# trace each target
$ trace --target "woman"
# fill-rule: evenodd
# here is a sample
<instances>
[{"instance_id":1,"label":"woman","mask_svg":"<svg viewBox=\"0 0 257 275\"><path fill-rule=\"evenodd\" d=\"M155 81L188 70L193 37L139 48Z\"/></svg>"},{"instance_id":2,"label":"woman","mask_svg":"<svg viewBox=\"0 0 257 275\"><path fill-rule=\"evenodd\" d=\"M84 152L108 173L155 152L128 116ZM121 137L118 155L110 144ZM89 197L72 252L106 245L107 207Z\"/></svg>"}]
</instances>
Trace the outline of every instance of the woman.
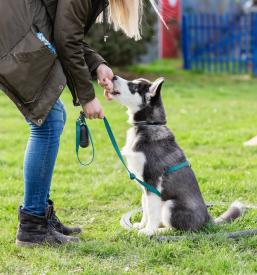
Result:
<instances>
[{"instance_id":1,"label":"woman","mask_svg":"<svg viewBox=\"0 0 257 275\"><path fill-rule=\"evenodd\" d=\"M91 80L95 75L103 87L107 96L112 87L113 72L106 64L105 60L88 46L84 40L89 29L102 12L109 4L109 22L113 23L115 29L122 29L128 36L136 39L140 38L141 9L142 5L141 0L110 0L110 4L105 0L44 0L40 1L30 0L9 0L0 2L0 87L5 93L16 105L26 119L31 131L24 159L24 203L19 209L19 225L16 238L16 243L23 246L46 243L55 245L79 240L68 235L81 232L81 228L70 228L63 225L56 216L52 202L49 197L52 176L58 151L60 138L66 119L65 109L59 98L66 84L66 80L72 94L74 105L81 105L87 117L91 119L96 118L102 119L104 115L103 110L95 95Z\"/></svg>"}]
</instances>

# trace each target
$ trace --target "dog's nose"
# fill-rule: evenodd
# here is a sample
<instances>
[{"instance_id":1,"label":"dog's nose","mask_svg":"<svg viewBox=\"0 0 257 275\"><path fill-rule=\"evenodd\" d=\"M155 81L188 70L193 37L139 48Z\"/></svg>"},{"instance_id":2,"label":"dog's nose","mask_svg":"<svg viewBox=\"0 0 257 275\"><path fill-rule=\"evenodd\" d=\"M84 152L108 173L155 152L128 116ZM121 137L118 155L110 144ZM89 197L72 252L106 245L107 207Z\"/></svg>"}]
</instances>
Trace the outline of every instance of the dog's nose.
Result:
<instances>
[{"instance_id":1,"label":"dog's nose","mask_svg":"<svg viewBox=\"0 0 257 275\"><path fill-rule=\"evenodd\" d=\"M115 76L112 78L112 81L115 81L119 79L117 78L119 77Z\"/></svg>"}]
</instances>

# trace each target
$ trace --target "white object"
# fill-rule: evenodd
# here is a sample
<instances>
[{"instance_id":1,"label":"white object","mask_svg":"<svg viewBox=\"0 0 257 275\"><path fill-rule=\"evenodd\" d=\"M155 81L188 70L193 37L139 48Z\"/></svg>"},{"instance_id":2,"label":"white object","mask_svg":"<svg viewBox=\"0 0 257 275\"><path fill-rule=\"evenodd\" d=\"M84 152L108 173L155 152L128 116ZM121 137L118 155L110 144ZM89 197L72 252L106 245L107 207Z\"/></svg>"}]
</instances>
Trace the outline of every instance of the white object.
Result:
<instances>
[{"instance_id":1,"label":"white object","mask_svg":"<svg viewBox=\"0 0 257 275\"><path fill-rule=\"evenodd\" d=\"M250 147L257 146L257 136L254 137L248 141L244 143L244 146Z\"/></svg>"}]
</instances>

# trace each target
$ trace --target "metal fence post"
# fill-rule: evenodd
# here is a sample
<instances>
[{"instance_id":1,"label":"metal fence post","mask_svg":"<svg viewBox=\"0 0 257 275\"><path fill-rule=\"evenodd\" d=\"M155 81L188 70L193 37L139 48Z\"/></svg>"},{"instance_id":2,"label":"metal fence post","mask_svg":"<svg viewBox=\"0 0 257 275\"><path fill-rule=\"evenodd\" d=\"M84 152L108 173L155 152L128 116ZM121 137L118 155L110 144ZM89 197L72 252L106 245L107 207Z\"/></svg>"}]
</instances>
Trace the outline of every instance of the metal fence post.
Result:
<instances>
[{"instance_id":1,"label":"metal fence post","mask_svg":"<svg viewBox=\"0 0 257 275\"><path fill-rule=\"evenodd\" d=\"M187 15L183 15L182 20L182 47L184 63L184 66L183 66L185 70L190 70L191 68L190 59L189 44L190 46L189 35L188 23L188 19Z\"/></svg>"}]
</instances>

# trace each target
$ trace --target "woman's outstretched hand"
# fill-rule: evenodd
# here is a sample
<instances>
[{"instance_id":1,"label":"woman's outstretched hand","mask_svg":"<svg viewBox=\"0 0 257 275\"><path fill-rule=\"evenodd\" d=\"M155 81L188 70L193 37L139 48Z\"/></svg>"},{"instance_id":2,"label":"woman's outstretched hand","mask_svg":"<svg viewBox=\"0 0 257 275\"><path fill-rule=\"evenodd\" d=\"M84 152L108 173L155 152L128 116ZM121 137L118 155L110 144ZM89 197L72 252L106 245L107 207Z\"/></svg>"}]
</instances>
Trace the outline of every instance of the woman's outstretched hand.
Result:
<instances>
[{"instance_id":1,"label":"woman's outstretched hand","mask_svg":"<svg viewBox=\"0 0 257 275\"><path fill-rule=\"evenodd\" d=\"M106 98L106 99L110 100L111 99L110 94L113 90L113 85L112 80L114 76L113 71L107 65L103 64L101 64L97 69L97 74L98 82L104 89L104 94Z\"/></svg>"},{"instance_id":2,"label":"woman's outstretched hand","mask_svg":"<svg viewBox=\"0 0 257 275\"><path fill-rule=\"evenodd\" d=\"M87 103L83 106L83 110L85 114L86 118L93 119L103 119L104 117L104 112L102 107L100 103L97 98L96 98L91 101Z\"/></svg>"}]
</instances>

